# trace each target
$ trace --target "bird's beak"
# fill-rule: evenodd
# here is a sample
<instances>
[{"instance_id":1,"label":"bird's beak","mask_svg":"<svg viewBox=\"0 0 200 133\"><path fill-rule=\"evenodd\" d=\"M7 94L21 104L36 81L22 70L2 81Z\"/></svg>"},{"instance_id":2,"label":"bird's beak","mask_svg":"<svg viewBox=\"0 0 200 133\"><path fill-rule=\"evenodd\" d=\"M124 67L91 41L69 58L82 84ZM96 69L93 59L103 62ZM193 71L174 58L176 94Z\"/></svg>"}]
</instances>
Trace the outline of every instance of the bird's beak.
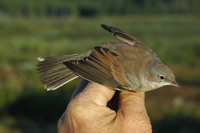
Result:
<instances>
[{"instance_id":1,"label":"bird's beak","mask_svg":"<svg viewBox=\"0 0 200 133\"><path fill-rule=\"evenodd\" d=\"M181 85L175 81L174 82L170 82L170 85L177 87L181 89L182 89Z\"/></svg>"}]
</instances>

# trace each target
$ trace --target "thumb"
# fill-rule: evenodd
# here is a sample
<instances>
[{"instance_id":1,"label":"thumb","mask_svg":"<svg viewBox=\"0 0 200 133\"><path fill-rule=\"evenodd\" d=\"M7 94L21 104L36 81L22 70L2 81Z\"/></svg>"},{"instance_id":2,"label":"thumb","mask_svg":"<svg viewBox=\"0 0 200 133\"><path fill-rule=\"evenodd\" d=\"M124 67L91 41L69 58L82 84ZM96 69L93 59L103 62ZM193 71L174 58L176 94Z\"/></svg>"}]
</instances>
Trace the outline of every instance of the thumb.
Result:
<instances>
[{"instance_id":1,"label":"thumb","mask_svg":"<svg viewBox=\"0 0 200 133\"><path fill-rule=\"evenodd\" d=\"M137 92L125 91L121 91L119 95L119 102L118 115L123 114L123 118L130 118L130 120L133 120L142 121L146 120L150 122L146 111L145 104L145 93L143 92Z\"/></svg>"},{"instance_id":2,"label":"thumb","mask_svg":"<svg viewBox=\"0 0 200 133\"><path fill-rule=\"evenodd\" d=\"M125 91L121 91L119 95L119 109L120 109L124 111L125 110L133 110L130 112L134 111L135 113L143 111L146 111L145 106L145 101L144 103L145 96L144 92L139 92Z\"/></svg>"},{"instance_id":3,"label":"thumb","mask_svg":"<svg viewBox=\"0 0 200 133\"><path fill-rule=\"evenodd\" d=\"M109 88L99 84L92 82L88 82L87 80L83 80L79 86L78 86L73 95L71 99L72 100L73 98L73 101L77 103L81 103L82 105L82 102L86 103L90 102L88 103L95 103L96 105L105 106L105 107L107 106L107 102L112 98L115 92L115 90Z\"/></svg>"},{"instance_id":4,"label":"thumb","mask_svg":"<svg viewBox=\"0 0 200 133\"><path fill-rule=\"evenodd\" d=\"M119 95L119 107L118 109L116 118L121 122L127 132L146 132L152 132L152 130L151 123L146 111L145 104L145 100L144 102L145 97L145 93L143 92L137 92L125 91L121 91Z\"/></svg>"}]
</instances>

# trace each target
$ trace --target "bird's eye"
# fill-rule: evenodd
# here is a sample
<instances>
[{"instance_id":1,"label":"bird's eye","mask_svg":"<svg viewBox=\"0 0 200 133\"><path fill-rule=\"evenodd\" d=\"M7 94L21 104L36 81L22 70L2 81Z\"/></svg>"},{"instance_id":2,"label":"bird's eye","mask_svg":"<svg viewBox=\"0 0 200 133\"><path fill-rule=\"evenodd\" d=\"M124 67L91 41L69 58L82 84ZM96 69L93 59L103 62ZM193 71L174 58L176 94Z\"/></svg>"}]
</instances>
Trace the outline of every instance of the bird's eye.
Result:
<instances>
[{"instance_id":1,"label":"bird's eye","mask_svg":"<svg viewBox=\"0 0 200 133\"><path fill-rule=\"evenodd\" d=\"M166 79L165 78L165 76L163 75L159 75L159 79L162 80Z\"/></svg>"}]
</instances>

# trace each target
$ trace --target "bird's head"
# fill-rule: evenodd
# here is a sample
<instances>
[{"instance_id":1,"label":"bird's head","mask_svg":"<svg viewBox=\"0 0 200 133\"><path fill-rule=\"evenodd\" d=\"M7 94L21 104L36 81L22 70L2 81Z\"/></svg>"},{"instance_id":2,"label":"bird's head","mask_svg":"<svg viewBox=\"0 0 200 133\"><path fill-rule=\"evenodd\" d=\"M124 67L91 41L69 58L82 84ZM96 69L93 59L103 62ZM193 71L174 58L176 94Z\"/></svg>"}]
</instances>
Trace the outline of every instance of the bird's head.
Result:
<instances>
[{"instance_id":1,"label":"bird's head","mask_svg":"<svg viewBox=\"0 0 200 133\"><path fill-rule=\"evenodd\" d=\"M149 83L153 86L152 89L155 89L163 86L170 85L181 88L181 87L176 81L174 74L171 69L162 63L160 62L153 62L155 63L150 63L149 67L148 65L147 79Z\"/></svg>"}]
</instances>

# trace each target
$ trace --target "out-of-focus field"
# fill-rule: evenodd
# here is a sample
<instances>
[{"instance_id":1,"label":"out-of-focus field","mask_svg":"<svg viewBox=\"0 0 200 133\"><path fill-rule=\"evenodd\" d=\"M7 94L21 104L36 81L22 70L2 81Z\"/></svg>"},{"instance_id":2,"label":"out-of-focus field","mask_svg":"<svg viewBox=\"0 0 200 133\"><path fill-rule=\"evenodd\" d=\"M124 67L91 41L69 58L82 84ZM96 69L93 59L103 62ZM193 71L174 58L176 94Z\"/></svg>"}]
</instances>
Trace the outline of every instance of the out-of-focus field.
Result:
<instances>
[{"instance_id":1,"label":"out-of-focus field","mask_svg":"<svg viewBox=\"0 0 200 133\"><path fill-rule=\"evenodd\" d=\"M106 16L90 18L62 17L33 17L27 18L15 17L11 17L0 15L0 132L9 133L20 133L27 132L29 133L56 132L56 125L57 121L65 109L72 93L75 88L81 80L80 78L54 91L47 92L43 89L43 85L39 82L39 78L35 65L37 62L36 58L39 56L56 56L68 54L80 53L88 50L99 43L106 41L119 41L100 27L102 23L115 26L134 36L143 42L155 51L164 63L168 65L174 72L179 82L184 86L182 90L172 87L164 87L160 89L146 93L146 102L147 110L152 121L153 127L153 132L182 132L186 133L198 131L200 123L200 15L155 15L115 16L117 17Z\"/></svg>"}]
</instances>

